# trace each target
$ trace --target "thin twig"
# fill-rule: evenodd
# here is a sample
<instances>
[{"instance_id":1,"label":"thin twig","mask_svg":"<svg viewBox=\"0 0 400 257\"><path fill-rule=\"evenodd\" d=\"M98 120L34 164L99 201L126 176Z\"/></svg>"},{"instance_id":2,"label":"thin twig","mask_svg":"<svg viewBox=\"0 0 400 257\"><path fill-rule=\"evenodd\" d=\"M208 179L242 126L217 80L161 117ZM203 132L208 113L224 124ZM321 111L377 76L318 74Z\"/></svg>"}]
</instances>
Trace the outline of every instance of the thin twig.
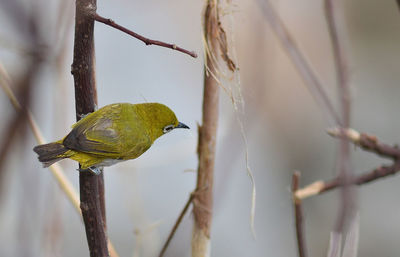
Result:
<instances>
[{"instance_id":1,"label":"thin twig","mask_svg":"<svg viewBox=\"0 0 400 257\"><path fill-rule=\"evenodd\" d=\"M345 129L334 128L327 131L330 136L337 137L344 137L351 142L356 145L367 151L375 153L380 156L393 159L400 159L400 150L397 145L392 146L382 143L378 140L376 136L370 135L365 133L361 133L351 128Z\"/></svg>"},{"instance_id":2,"label":"thin twig","mask_svg":"<svg viewBox=\"0 0 400 257\"><path fill-rule=\"evenodd\" d=\"M174 225L169 235L160 252L159 257L162 257L165 253L170 243L170 242L174 236L176 231L180 224L190 205L192 203L194 194L192 193L191 192L190 196L181 212Z\"/></svg>"},{"instance_id":3,"label":"thin twig","mask_svg":"<svg viewBox=\"0 0 400 257\"><path fill-rule=\"evenodd\" d=\"M299 257L307 257L307 250L304 232L303 219L303 212L301 203L301 199L298 199L295 194L299 187L300 173L301 172L295 171L292 177L292 188L293 200L295 217L296 229L297 244L298 248Z\"/></svg>"},{"instance_id":4,"label":"thin twig","mask_svg":"<svg viewBox=\"0 0 400 257\"><path fill-rule=\"evenodd\" d=\"M182 48L174 44L171 44L156 40L153 40L140 35L116 23L111 19L105 18L96 13L94 17L96 21L103 23L121 31L134 37L142 41L147 45L157 45L163 47L172 49L189 55L193 57L193 58L197 58L197 53Z\"/></svg>"},{"instance_id":5,"label":"thin twig","mask_svg":"<svg viewBox=\"0 0 400 257\"><path fill-rule=\"evenodd\" d=\"M327 113L329 121L334 124L341 124L341 121L335 110L316 73L312 68L295 42L286 27L273 7L269 0L259 0L260 5L266 19L278 38L283 48L291 59L295 67L302 77L311 94Z\"/></svg>"},{"instance_id":6,"label":"thin twig","mask_svg":"<svg viewBox=\"0 0 400 257\"><path fill-rule=\"evenodd\" d=\"M400 161L398 161L393 164L389 166L382 166L375 169L371 171L363 173L363 174L355 176L350 179L350 185L361 185L366 184L387 176L397 174L400 170ZM344 186L341 180L337 178L327 181L317 181L303 188L296 191L295 194L296 198L302 200L312 196L324 193L330 191L339 187Z\"/></svg>"}]
</instances>

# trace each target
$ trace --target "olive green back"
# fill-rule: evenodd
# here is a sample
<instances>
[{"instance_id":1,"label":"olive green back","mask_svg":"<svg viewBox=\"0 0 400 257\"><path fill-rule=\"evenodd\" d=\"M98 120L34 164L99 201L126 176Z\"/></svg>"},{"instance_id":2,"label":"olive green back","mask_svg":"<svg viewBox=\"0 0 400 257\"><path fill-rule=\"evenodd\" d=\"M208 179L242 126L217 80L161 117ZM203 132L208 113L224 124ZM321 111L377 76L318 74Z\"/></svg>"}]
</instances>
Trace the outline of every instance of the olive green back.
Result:
<instances>
[{"instance_id":1,"label":"olive green back","mask_svg":"<svg viewBox=\"0 0 400 257\"><path fill-rule=\"evenodd\" d=\"M163 135L163 128L168 125L177 125L178 121L175 115L167 106L157 103L132 104L126 103L119 103L105 106L97 111L88 115L72 126L72 131L64 138L63 143L67 148L100 156L109 158L130 159L136 158L146 151L159 136Z\"/></svg>"}]
</instances>

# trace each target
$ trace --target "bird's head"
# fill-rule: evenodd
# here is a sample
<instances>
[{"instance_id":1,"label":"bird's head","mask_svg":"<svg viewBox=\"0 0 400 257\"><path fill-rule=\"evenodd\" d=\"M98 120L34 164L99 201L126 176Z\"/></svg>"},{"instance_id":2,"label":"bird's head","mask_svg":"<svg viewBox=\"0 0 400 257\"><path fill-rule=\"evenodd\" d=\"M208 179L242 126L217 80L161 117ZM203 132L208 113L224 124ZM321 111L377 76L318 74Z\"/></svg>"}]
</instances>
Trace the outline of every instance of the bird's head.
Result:
<instances>
[{"instance_id":1,"label":"bird's head","mask_svg":"<svg viewBox=\"0 0 400 257\"><path fill-rule=\"evenodd\" d=\"M189 129L189 127L183 123L179 122L174 113L170 108L162 104L158 103L147 103L142 105L145 111L148 125L150 129L150 135L153 141L159 137L177 128L184 128Z\"/></svg>"}]
</instances>

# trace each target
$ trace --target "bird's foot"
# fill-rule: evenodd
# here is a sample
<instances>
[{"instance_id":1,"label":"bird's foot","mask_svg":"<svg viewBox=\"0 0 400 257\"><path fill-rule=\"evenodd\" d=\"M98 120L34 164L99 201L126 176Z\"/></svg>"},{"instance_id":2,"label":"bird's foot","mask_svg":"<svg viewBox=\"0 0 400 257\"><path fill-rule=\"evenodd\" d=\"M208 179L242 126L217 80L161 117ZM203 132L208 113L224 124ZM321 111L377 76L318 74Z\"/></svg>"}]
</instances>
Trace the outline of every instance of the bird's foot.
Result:
<instances>
[{"instance_id":1,"label":"bird's foot","mask_svg":"<svg viewBox=\"0 0 400 257\"><path fill-rule=\"evenodd\" d=\"M82 119L89 115L91 113L88 113L84 114L78 114L79 118Z\"/></svg>"},{"instance_id":2,"label":"bird's foot","mask_svg":"<svg viewBox=\"0 0 400 257\"><path fill-rule=\"evenodd\" d=\"M87 116L92 113L92 112L88 112L90 113L82 114L78 114L79 118L82 119L86 117ZM95 103L94 107L94 111L93 112L94 112L98 110L98 107Z\"/></svg>"},{"instance_id":3,"label":"bird's foot","mask_svg":"<svg viewBox=\"0 0 400 257\"><path fill-rule=\"evenodd\" d=\"M88 168L89 171L96 175L102 174L101 173L103 169L104 168L94 167L95 166Z\"/></svg>"},{"instance_id":4,"label":"bird's foot","mask_svg":"<svg viewBox=\"0 0 400 257\"><path fill-rule=\"evenodd\" d=\"M89 169L76 169L80 172L86 172L88 171L95 175L97 175L101 174L101 173L103 169L103 168L92 166L92 167L87 168Z\"/></svg>"}]
</instances>

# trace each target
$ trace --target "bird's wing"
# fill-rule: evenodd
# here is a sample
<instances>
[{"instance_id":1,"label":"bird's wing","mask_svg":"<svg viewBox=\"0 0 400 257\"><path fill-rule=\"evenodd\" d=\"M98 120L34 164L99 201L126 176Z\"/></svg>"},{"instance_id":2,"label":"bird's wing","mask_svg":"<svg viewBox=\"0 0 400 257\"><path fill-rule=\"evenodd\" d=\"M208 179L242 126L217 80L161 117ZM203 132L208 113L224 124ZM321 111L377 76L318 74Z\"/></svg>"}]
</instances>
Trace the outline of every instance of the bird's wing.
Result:
<instances>
[{"instance_id":1,"label":"bird's wing","mask_svg":"<svg viewBox=\"0 0 400 257\"><path fill-rule=\"evenodd\" d=\"M149 144L149 140L147 136L127 132L132 125L129 121L126 121L120 118L121 114L121 108L111 108L98 115L89 115L80 122L74 125L72 131L64 138L63 145L70 149L83 152L114 158L121 158L124 151L130 151L137 147L142 148Z\"/></svg>"}]
</instances>

